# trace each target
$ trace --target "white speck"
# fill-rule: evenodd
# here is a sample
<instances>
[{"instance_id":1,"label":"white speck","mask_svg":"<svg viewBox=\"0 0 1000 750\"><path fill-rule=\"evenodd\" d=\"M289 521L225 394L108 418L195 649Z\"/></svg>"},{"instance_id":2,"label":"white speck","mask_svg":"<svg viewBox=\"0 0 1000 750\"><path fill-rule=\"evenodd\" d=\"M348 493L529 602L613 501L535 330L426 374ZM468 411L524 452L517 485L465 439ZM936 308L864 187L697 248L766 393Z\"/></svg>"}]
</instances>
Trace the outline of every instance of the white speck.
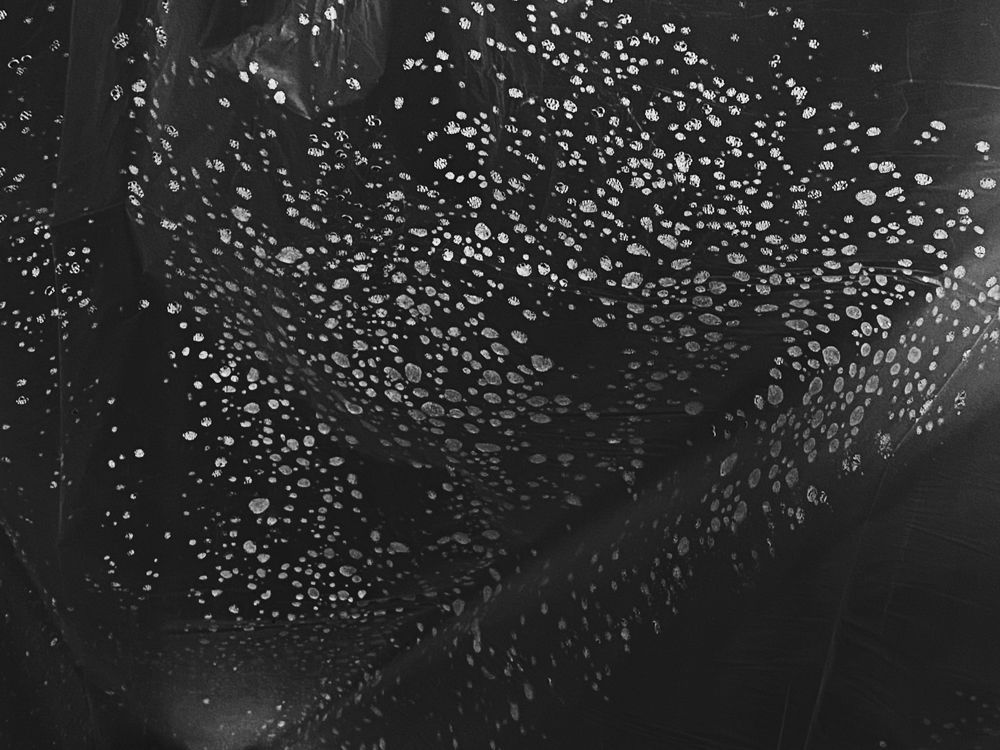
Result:
<instances>
[{"instance_id":1,"label":"white speck","mask_svg":"<svg viewBox=\"0 0 1000 750\"><path fill-rule=\"evenodd\" d=\"M640 273L634 271L626 273L622 281L622 287L626 289L636 289L642 285L643 278Z\"/></svg>"},{"instance_id":2,"label":"white speck","mask_svg":"<svg viewBox=\"0 0 1000 750\"><path fill-rule=\"evenodd\" d=\"M876 194L870 190L861 190L855 196L857 201L863 205L870 206L874 204L877 198Z\"/></svg>"},{"instance_id":3,"label":"white speck","mask_svg":"<svg viewBox=\"0 0 1000 750\"><path fill-rule=\"evenodd\" d=\"M738 453L732 453L724 459L720 466L720 476L725 477L733 470L738 459Z\"/></svg>"},{"instance_id":4,"label":"white speck","mask_svg":"<svg viewBox=\"0 0 1000 750\"><path fill-rule=\"evenodd\" d=\"M303 257L301 252L297 248L290 246L282 248L277 257L282 262L290 264L299 260Z\"/></svg>"},{"instance_id":5,"label":"white speck","mask_svg":"<svg viewBox=\"0 0 1000 750\"><path fill-rule=\"evenodd\" d=\"M531 360L533 368L539 372L545 372L552 368L553 364L552 360L542 355L532 355Z\"/></svg>"},{"instance_id":6,"label":"white speck","mask_svg":"<svg viewBox=\"0 0 1000 750\"><path fill-rule=\"evenodd\" d=\"M782 402L784 394L780 386L774 385L768 386L767 399L770 404L776 406Z\"/></svg>"}]
</instances>

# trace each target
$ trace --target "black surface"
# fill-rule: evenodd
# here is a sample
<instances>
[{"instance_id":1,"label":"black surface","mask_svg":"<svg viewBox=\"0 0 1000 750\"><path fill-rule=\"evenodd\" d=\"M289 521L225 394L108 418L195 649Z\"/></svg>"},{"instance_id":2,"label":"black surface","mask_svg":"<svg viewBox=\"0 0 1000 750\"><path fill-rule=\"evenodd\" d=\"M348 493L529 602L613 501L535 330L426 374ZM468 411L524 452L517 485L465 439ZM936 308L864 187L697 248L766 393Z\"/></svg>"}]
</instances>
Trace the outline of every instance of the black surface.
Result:
<instances>
[{"instance_id":1,"label":"black surface","mask_svg":"<svg viewBox=\"0 0 1000 750\"><path fill-rule=\"evenodd\" d=\"M0 109L0 258L0 747L106 749L423 748L1000 748L1000 594L996 171L999 9L989 2L648 3L644 2L213 2L171 2L18 4L0 17L0 48L11 51Z\"/></svg>"}]
</instances>

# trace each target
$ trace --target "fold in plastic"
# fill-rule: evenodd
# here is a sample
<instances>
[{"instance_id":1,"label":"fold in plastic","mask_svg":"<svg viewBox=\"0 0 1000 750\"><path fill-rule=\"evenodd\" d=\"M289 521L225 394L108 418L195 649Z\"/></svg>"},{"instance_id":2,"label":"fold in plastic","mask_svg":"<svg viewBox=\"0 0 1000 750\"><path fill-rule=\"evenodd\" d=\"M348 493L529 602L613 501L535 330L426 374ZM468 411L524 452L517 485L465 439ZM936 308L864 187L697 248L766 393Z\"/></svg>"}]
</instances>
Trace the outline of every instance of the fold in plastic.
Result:
<instances>
[{"instance_id":1,"label":"fold in plastic","mask_svg":"<svg viewBox=\"0 0 1000 750\"><path fill-rule=\"evenodd\" d=\"M229 43L211 53L209 59L220 66L237 72L250 70L262 96L270 97L302 117L313 119L321 117L333 109L364 99L378 83L385 69L392 4L389 0L291 0L274 18L246 30ZM225 26L225 19L215 20Z\"/></svg>"}]
</instances>

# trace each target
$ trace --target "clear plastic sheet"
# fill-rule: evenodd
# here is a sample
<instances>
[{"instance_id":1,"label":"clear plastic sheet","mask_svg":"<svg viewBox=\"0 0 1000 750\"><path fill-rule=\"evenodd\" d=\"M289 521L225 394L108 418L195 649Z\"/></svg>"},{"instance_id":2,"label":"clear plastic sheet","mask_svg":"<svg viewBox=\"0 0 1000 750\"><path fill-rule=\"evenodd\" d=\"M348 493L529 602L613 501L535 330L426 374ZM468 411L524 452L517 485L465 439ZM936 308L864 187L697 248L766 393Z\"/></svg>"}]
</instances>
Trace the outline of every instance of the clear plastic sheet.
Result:
<instances>
[{"instance_id":1,"label":"clear plastic sheet","mask_svg":"<svg viewBox=\"0 0 1000 750\"><path fill-rule=\"evenodd\" d=\"M34 748L779 748L992 748L1000 731L998 436L997 119L999 10L990 2L659 3L626 1L132 2L19 4L0 13L5 87L0 134L0 220L5 250L0 293L0 746Z\"/></svg>"}]
</instances>

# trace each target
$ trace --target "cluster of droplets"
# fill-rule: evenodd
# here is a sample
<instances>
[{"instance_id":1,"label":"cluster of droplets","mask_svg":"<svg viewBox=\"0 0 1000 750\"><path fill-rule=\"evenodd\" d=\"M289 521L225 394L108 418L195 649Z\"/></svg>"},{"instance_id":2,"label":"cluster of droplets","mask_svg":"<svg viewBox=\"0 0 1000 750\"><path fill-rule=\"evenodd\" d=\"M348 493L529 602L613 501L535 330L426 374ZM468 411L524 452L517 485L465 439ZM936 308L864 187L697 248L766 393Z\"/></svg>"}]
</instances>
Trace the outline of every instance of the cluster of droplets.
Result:
<instances>
[{"instance_id":1,"label":"cluster of droplets","mask_svg":"<svg viewBox=\"0 0 1000 750\"><path fill-rule=\"evenodd\" d=\"M789 74L779 54L757 75L724 73L691 39L691 28L668 22L646 27L630 15L553 6L544 25L535 11L505 28L487 7L473 3L466 15L445 5L439 28L424 33L424 55L400 61L401 93L364 118L315 117L291 147L279 134L285 96L278 90L259 119L242 121L224 112L203 163L178 147L195 123L151 117L141 120L151 164L134 163L130 202L144 234L167 236L162 266L197 319L220 330L217 353L232 385L224 407L261 434L295 403L311 403L329 434L322 440L426 467L445 466L489 499L481 514L515 530L516 510L502 500L578 502L596 486L632 485L649 460L681 445L690 420L709 412L717 435L732 436L734 422L775 435L759 457L728 454L717 473L725 481L743 464L745 477L712 485L696 510L659 529L672 551L656 561L664 591L647 598L671 603L693 569L691 560L759 511L768 519L767 541L827 502L827 492L800 478L806 466L831 455L846 475L862 466L858 437L873 402L897 403L894 419L919 423L936 388L920 377L918 341L902 352L874 344L892 329L893 309L950 289L949 248L983 233L967 203L994 187L987 178L961 192L965 204L935 203L934 176L883 160L864 161L886 135L841 101L820 102L801 69ZM326 528L325 505L353 491L345 481L297 485L283 478L282 500L251 500L250 523ZM331 556L326 568L302 558L288 563L298 579L300 602L355 599L363 577L349 564L355 592L336 592L342 552L330 547L310 553ZM757 418L710 401L723 384L747 375L763 347L774 363L754 402ZM217 98L222 109L256 96L252 61L218 99L220 70L185 59L193 91ZM429 113L412 155L400 154L390 120L411 111ZM227 549L205 537L203 554L228 561L248 548L265 571L263 543L235 533ZM413 102L422 86L436 92L449 73L484 97L477 113L460 94ZM272 448L279 473L292 478L309 452L301 435ZM182 74L153 58L154 89L174 86ZM948 129L934 120L913 144L933 147ZM287 396L264 402L251 386L261 376ZM805 22L793 17L794 40L810 59L820 43L798 35ZM498 67L498 56L539 58L524 67ZM268 199L284 206L284 215L258 215ZM620 367L593 361L580 342ZM374 559L355 549L354 559L375 567ZM151 186L164 204L144 200ZM595 479L594 469L609 471L614 479Z\"/></svg>"},{"instance_id":2,"label":"cluster of droplets","mask_svg":"<svg viewBox=\"0 0 1000 750\"><path fill-rule=\"evenodd\" d=\"M309 629L352 627L367 636L326 661L322 712L366 684L388 649L451 636L450 658L523 683L498 726L514 723L539 689L537 657L516 643L523 633L553 631L551 661L577 664L586 684L598 691L613 657L598 657L609 644L625 653L639 623L661 630L711 556L729 558L737 577L746 577L812 514L830 513L830 475L862 483L909 438L936 429L966 408L967 392L950 389L952 374L973 362L980 371L998 337L994 322L1000 284L980 268L990 242L976 215L995 194L996 178L978 173L954 195L936 192L955 180L881 155L896 133L866 119L847 98L823 101L809 67L823 44L789 8L767 13L781 28L781 51L734 66L686 25L595 2L543 2L499 10L491 4L453 2L418 23L403 55L383 51L386 84L345 67L341 81L323 83L335 106L372 97L366 114L307 104L257 60L204 55L185 38L176 11L163 4L146 20L144 66L108 94L129 97L137 126L126 181L130 214L153 274L166 281L180 339L169 359L201 414L175 436L202 455L186 479L191 495L209 486L219 503L177 502L197 533L165 536L202 571L187 592L211 626L289 623L309 662ZM549 595L532 561L538 540L623 491L640 508L614 539L595 541L568 570L595 570ZM124 580L124 561L105 556L112 587L142 599L156 592L163 557L148 557L140 542L148 531L127 511L106 521L141 564ZM480 631L508 578L540 600L536 613L491 642ZM690 498L674 489L691 481L668 461L710 433L703 474ZM394 493L376 477L384 460L415 470L404 509L381 498ZM910 144L921 153L953 146L947 123L930 119ZM17 310L3 322L30 343L51 317ZM129 444L109 459L108 469L125 473L144 460L146 448ZM57 304L93 313L86 290L69 283ZM47 215L17 216L23 235L47 237ZM93 252L85 244L60 259L71 277ZM48 258L14 256L24 275L47 273ZM957 147L988 166L991 143L981 139ZM127 55L143 29L112 36L112 48ZM295 23L316 35L338 19L302 17ZM2 174L7 193L24 180ZM625 563L630 548L649 552ZM745 45L733 34L734 59Z\"/></svg>"}]
</instances>

